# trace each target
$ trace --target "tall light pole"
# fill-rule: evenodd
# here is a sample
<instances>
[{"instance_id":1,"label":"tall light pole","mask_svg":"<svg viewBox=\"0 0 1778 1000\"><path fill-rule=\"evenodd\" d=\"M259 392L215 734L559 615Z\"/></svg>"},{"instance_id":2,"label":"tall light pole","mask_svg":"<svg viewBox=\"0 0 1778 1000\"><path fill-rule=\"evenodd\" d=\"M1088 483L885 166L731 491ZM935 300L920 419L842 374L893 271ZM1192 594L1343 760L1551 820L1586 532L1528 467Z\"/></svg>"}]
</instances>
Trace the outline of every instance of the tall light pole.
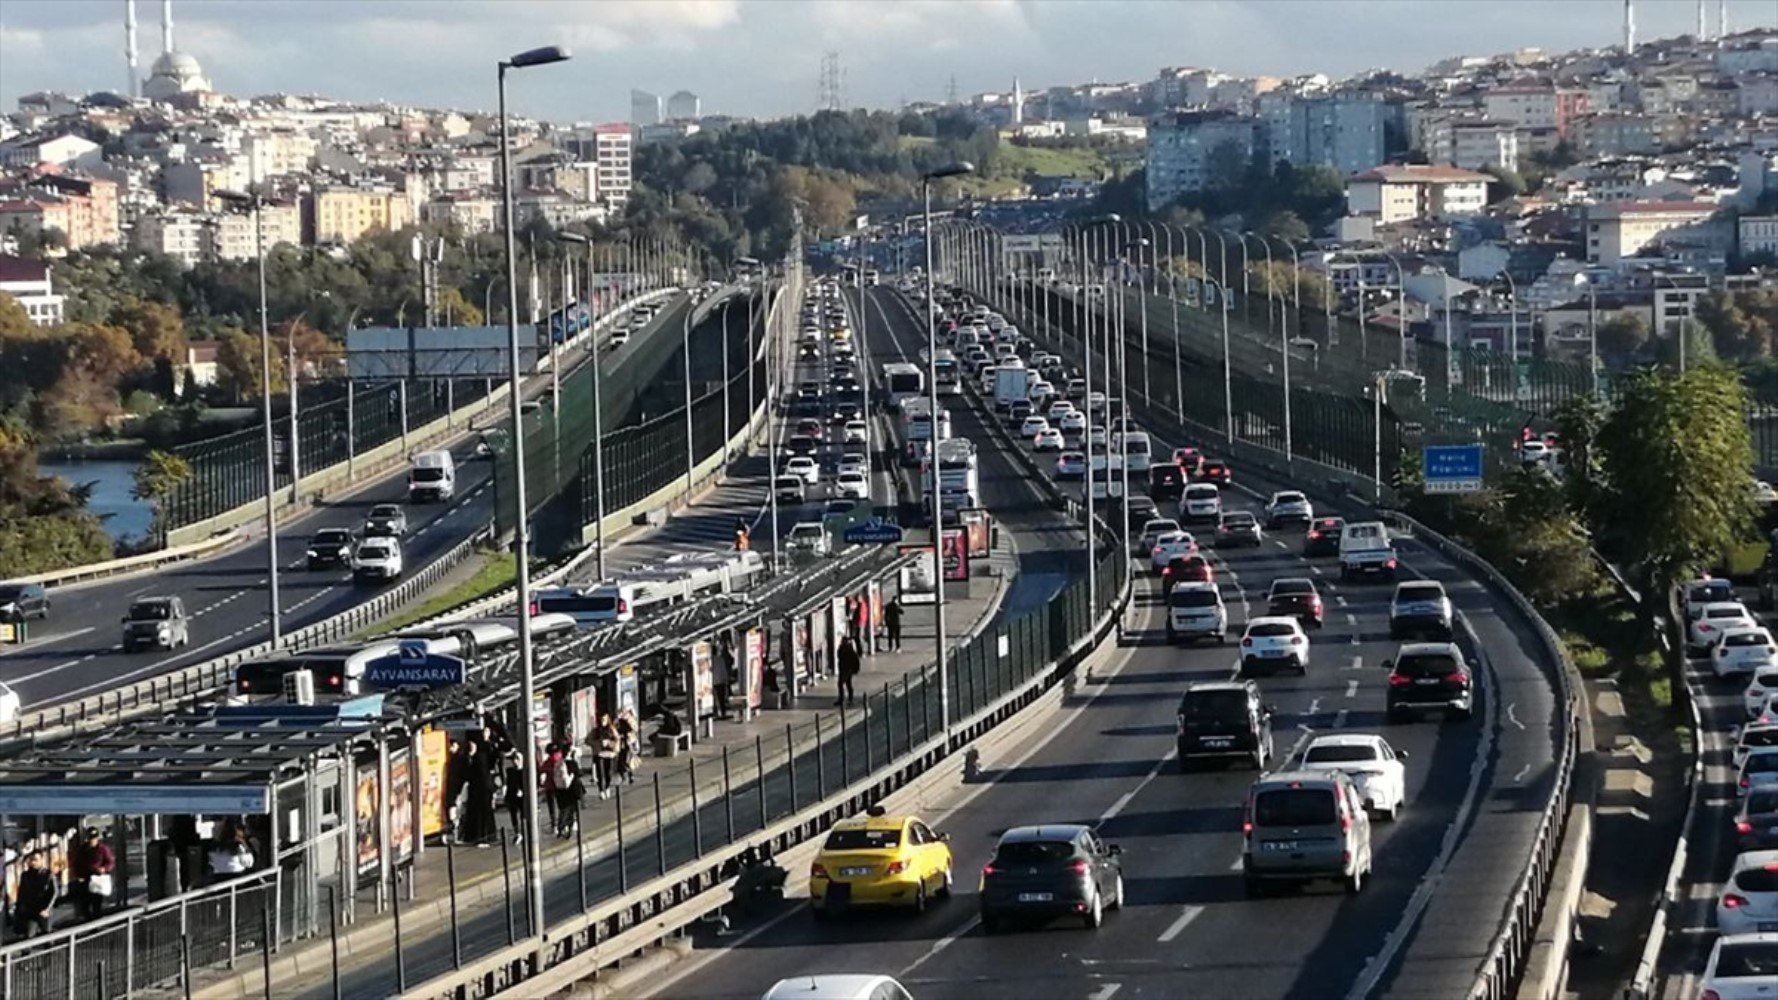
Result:
<instances>
[{"instance_id":1,"label":"tall light pole","mask_svg":"<svg viewBox=\"0 0 1778 1000\"><path fill-rule=\"evenodd\" d=\"M1510 398L1516 404L1518 397L1518 337L1516 284L1509 271L1502 269L1498 276L1504 278L1508 288L1509 334L1509 366L1508 371Z\"/></svg>"},{"instance_id":2,"label":"tall light pole","mask_svg":"<svg viewBox=\"0 0 1778 1000\"><path fill-rule=\"evenodd\" d=\"M1140 238L1126 244L1120 252L1118 266L1119 291L1116 342L1119 376L1120 421L1119 426L1119 451L1121 456L1123 541L1127 558L1123 559L1125 583L1129 581L1133 568L1133 560L1128 557L1129 538L1134 529L1130 516L1129 399L1127 364L1127 339L1124 311L1128 296L1128 271L1122 259L1124 253L1134 250L1138 260L1137 275L1140 280L1142 248L1152 246L1149 238ZM1144 338L1144 359L1145 373L1147 368L1146 345L1146 305L1139 291L1138 302L1142 309Z\"/></svg>"},{"instance_id":3,"label":"tall light pole","mask_svg":"<svg viewBox=\"0 0 1778 1000\"><path fill-rule=\"evenodd\" d=\"M948 741L952 722L951 717L944 600L945 596L942 509L938 462L938 433L940 425L936 377L936 302L934 290L933 227L931 211L931 184L935 180L970 174L976 169L969 162L958 162L924 173L921 179L925 252L926 332L928 342L926 382L929 406L929 462L932 473L930 493L930 508L935 594L935 636L937 672L940 689L941 727Z\"/></svg>"},{"instance_id":4,"label":"tall light pole","mask_svg":"<svg viewBox=\"0 0 1778 1000\"><path fill-rule=\"evenodd\" d=\"M587 250L585 291L587 296L589 329L588 334L589 367L591 371L593 417L594 423L593 443L595 472L595 557L597 579L604 580L606 548L604 533L605 507L605 471L603 459L602 407L601 392L602 374L596 328L597 314L593 296L595 270L593 241L589 236L568 232L559 232L557 238L567 243L583 245Z\"/></svg>"},{"instance_id":5,"label":"tall light pole","mask_svg":"<svg viewBox=\"0 0 1778 1000\"><path fill-rule=\"evenodd\" d=\"M525 880L530 929L541 942L545 926L537 782L538 770L535 731L535 684L532 628L530 615L529 540L522 403L522 372L517 295L517 256L514 223L510 129L506 106L506 80L508 71L564 61L571 57L567 49L551 46L524 51L496 64L502 172L501 179L507 271L510 446L513 450L515 517L515 598L517 610L521 716L519 741L526 780L533 783L524 798L524 810L526 866L531 876ZM534 966L542 955L533 954Z\"/></svg>"},{"instance_id":6,"label":"tall light pole","mask_svg":"<svg viewBox=\"0 0 1778 1000\"><path fill-rule=\"evenodd\" d=\"M1576 283L1584 283L1587 289L1588 299L1589 370L1591 382L1591 391L1595 400L1600 399L1600 383L1597 347L1597 318L1596 285L1592 278L1583 272L1575 276Z\"/></svg>"}]
</instances>

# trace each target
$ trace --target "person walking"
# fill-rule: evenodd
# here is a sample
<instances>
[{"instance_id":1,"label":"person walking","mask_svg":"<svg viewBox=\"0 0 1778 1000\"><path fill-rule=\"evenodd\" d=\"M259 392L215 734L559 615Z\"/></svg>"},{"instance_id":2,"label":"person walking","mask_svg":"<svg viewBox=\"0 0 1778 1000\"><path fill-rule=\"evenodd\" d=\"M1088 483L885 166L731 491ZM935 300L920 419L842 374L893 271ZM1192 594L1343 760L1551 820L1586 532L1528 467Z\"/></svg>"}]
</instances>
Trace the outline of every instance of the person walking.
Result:
<instances>
[{"instance_id":1,"label":"person walking","mask_svg":"<svg viewBox=\"0 0 1778 1000\"><path fill-rule=\"evenodd\" d=\"M552 741L545 746L545 756L539 764L539 772L535 780L548 813L549 824L553 830L557 821L557 797L555 793L554 775L565 754L560 744Z\"/></svg>"},{"instance_id":2,"label":"person walking","mask_svg":"<svg viewBox=\"0 0 1778 1000\"><path fill-rule=\"evenodd\" d=\"M590 741L593 745L595 773L599 796L603 800L609 796L612 782L613 769L620 752L622 737L611 716L607 713L601 716L599 723Z\"/></svg>"},{"instance_id":3,"label":"person walking","mask_svg":"<svg viewBox=\"0 0 1778 1000\"><path fill-rule=\"evenodd\" d=\"M71 875L77 913L82 921L94 919L102 914L105 903L113 894L116 863L113 850L104 842L97 827L87 827L80 843L76 844L71 859Z\"/></svg>"},{"instance_id":4,"label":"person walking","mask_svg":"<svg viewBox=\"0 0 1778 1000\"><path fill-rule=\"evenodd\" d=\"M861 669L861 657L856 638L847 635L840 645L837 656L839 697L836 701L836 706L855 702L854 679Z\"/></svg>"},{"instance_id":5,"label":"person walking","mask_svg":"<svg viewBox=\"0 0 1778 1000\"><path fill-rule=\"evenodd\" d=\"M883 618L886 628L889 648L893 651L898 652L902 649L902 630L903 608L899 594L884 607Z\"/></svg>"},{"instance_id":6,"label":"person walking","mask_svg":"<svg viewBox=\"0 0 1778 1000\"><path fill-rule=\"evenodd\" d=\"M529 791L530 782L519 750L513 749L507 753L504 775L504 802L516 843L522 843L525 826L525 798ZM476 841L481 846L486 846L487 840Z\"/></svg>"},{"instance_id":7,"label":"person walking","mask_svg":"<svg viewBox=\"0 0 1778 1000\"><path fill-rule=\"evenodd\" d=\"M635 780L639 753L639 727L633 710L626 708L619 712L615 725L620 742L617 760L616 774L614 780L633 784Z\"/></svg>"},{"instance_id":8,"label":"person walking","mask_svg":"<svg viewBox=\"0 0 1778 1000\"><path fill-rule=\"evenodd\" d=\"M472 737L466 744L466 753L464 759L463 796L458 825L458 843L474 843L478 847L490 847L497 834L495 798L496 775L500 765L492 745L484 740Z\"/></svg>"},{"instance_id":9,"label":"person walking","mask_svg":"<svg viewBox=\"0 0 1778 1000\"><path fill-rule=\"evenodd\" d=\"M15 936L20 939L30 938L34 933L47 934L51 931L51 914L60 895L53 875L48 869L42 851L32 850L27 856L25 870L20 874L13 904L13 928Z\"/></svg>"},{"instance_id":10,"label":"person walking","mask_svg":"<svg viewBox=\"0 0 1778 1000\"><path fill-rule=\"evenodd\" d=\"M580 765L573 754L566 752L553 777L556 788L554 793L557 799L555 832L558 838L564 839L573 835L578 831L578 815L584 796L584 784Z\"/></svg>"}]
</instances>

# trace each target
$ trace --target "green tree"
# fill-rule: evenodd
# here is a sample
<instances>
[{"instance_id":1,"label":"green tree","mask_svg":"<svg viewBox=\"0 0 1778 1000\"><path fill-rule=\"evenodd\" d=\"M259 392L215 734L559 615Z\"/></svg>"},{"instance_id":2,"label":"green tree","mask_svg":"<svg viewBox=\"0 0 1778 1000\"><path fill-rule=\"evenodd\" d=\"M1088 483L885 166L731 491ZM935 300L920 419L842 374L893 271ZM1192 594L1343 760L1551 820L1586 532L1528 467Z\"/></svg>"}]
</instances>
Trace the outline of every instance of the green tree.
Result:
<instances>
[{"instance_id":1,"label":"green tree","mask_svg":"<svg viewBox=\"0 0 1778 1000\"><path fill-rule=\"evenodd\" d=\"M1596 337L1599 350L1608 356L1621 359L1626 359L1636 354L1648 343L1650 336L1649 326L1640 314L1627 312L1613 315L1599 324L1596 331Z\"/></svg>"},{"instance_id":2,"label":"green tree","mask_svg":"<svg viewBox=\"0 0 1778 1000\"><path fill-rule=\"evenodd\" d=\"M1601 425L1596 441L1602 477L1590 519L1612 551L1640 575L1650 600L1657 603L1670 587L1712 563L1745 535L1754 518L1748 479L1754 463L1750 434L1745 418L1746 392L1737 374L1721 366L1699 366L1681 375L1658 370L1640 372L1626 380L1617 406Z\"/></svg>"},{"instance_id":3,"label":"green tree","mask_svg":"<svg viewBox=\"0 0 1778 1000\"><path fill-rule=\"evenodd\" d=\"M153 504L158 536L163 503L174 491L191 478L192 472L190 465L184 458L174 453L156 449L150 451L133 473L132 495L135 499Z\"/></svg>"},{"instance_id":4,"label":"green tree","mask_svg":"<svg viewBox=\"0 0 1778 1000\"><path fill-rule=\"evenodd\" d=\"M28 313L20 302L11 295L0 292L0 342L23 337L30 333L33 324Z\"/></svg>"},{"instance_id":5,"label":"green tree","mask_svg":"<svg viewBox=\"0 0 1778 1000\"><path fill-rule=\"evenodd\" d=\"M1567 459L1567 470L1564 477L1570 510L1583 517L1595 507L1595 494L1599 479L1597 438L1606 416L1605 406L1590 394L1570 395L1558 405L1553 414L1553 420Z\"/></svg>"}]
</instances>

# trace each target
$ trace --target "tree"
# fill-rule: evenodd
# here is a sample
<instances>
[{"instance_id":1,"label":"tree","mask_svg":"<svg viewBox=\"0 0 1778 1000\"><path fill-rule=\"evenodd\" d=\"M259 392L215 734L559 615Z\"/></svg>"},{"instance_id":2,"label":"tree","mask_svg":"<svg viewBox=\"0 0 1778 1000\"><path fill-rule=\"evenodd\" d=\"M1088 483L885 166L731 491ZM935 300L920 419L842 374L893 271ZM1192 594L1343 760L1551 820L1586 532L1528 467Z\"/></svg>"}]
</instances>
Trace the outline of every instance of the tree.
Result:
<instances>
[{"instance_id":1,"label":"tree","mask_svg":"<svg viewBox=\"0 0 1778 1000\"><path fill-rule=\"evenodd\" d=\"M1514 170L1491 165L1484 165L1481 171L1490 176L1491 180L1488 185L1487 199L1491 205L1507 199L1525 194L1527 187L1525 180Z\"/></svg>"},{"instance_id":2,"label":"tree","mask_svg":"<svg viewBox=\"0 0 1778 1000\"><path fill-rule=\"evenodd\" d=\"M31 331L33 323L28 313L20 302L11 295L0 292L0 343L25 336Z\"/></svg>"},{"instance_id":3,"label":"tree","mask_svg":"<svg viewBox=\"0 0 1778 1000\"><path fill-rule=\"evenodd\" d=\"M1626 312L1613 315L1597 325L1596 337L1599 350L1606 355L1625 360L1640 351L1650 338L1650 328L1640 314Z\"/></svg>"},{"instance_id":4,"label":"tree","mask_svg":"<svg viewBox=\"0 0 1778 1000\"><path fill-rule=\"evenodd\" d=\"M192 472L190 465L182 456L155 448L148 453L133 474L132 498L154 505L157 525L162 515L162 507L166 498L191 478Z\"/></svg>"},{"instance_id":5,"label":"tree","mask_svg":"<svg viewBox=\"0 0 1778 1000\"><path fill-rule=\"evenodd\" d=\"M1254 230L1259 234L1295 244L1307 241L1311 235L1308 225L1294 212L1288 209L1275 209L1260 215L1254 224Z\"/></svg>"},{"instance_id":6,"label":"tree","mask_svg":"<svg viewBox=\"0 0 1778 1000\"><path fill-rule=\"evenodd\" d=\"M135 350L145 360L163 359L177 365L185 364L188 344L182 317L176 305L130 297L122 303L111 313L110 322L125 329L129 334Z\"/></svg>"},{"instance_id":7,"label":"tree","mask_svg":"<svg viewBox=\"0 0 1778 1000\"><path fill-rule=\"evenodd\" d=\"M262 374L262 348L258 338L238 329L228 329L217 337L217 388L227 398L242 402L258 400L267 390ZM283 391L284 368L281 353L274 351L271 356L271 375L269 391L274 393Z\"/></svg>"},{"instance_id":8,"label":"tree","mask_svg":"<svg viewBox=\"0 0 1778 1000\"><path fill-rule=\"evenodd\" d=\"M1599 475L1596 442L1607 413L1603 405L1592 395L1578 394L1567 397L1557 406L1553 414L1554 423L1567 459L1567 469L1564 480L1567 491L1569 507L1576 514L1584 517L1594 506Z\"/></svg>"},{"instance_id":9,"label":"tree","mask_svg":"<svg viewBox=\"0 0 1778 1000\"><path fill-rule=\"evenodd\" d=\"M29 432L16 420L0 419L0 578L30 575L111 558L114 549L98 518L84 508L82 493L58 478L44 478L38 471L34 443Z\"/></svg>"},{"instance_id":10,"label":"tree","mask_svg":"<svg viewBox=\"0 0 1778 1000\"><path fill-rule=\"evenodd\" d=\"M484 325L485 319L479 304L470 302L459 288L453 285L447 285L440 289L435 307L439 314L441 321L450 325L467 326Z\"/></svg>"},{"instance_id":11,"label":"tree","mask_svg":"<svg viewBox=\"0 0 1778 1000\"><path fill-rule=\"evenodd\" d=\"M1746 392L1737 374L1721 366L1698 366L1681 375L1657 370L1645 371L1628 378L1616 408L1604 421L1596 438L1602 477L1591 519L1612 550L1642 577L1651 602L1663 602L1662 594L1688 576L1704 568L1737 543L1753 523L1753 503L1747 480L1754 463L1750 434L1745 418Z\"/></svg>"}]
</instances>

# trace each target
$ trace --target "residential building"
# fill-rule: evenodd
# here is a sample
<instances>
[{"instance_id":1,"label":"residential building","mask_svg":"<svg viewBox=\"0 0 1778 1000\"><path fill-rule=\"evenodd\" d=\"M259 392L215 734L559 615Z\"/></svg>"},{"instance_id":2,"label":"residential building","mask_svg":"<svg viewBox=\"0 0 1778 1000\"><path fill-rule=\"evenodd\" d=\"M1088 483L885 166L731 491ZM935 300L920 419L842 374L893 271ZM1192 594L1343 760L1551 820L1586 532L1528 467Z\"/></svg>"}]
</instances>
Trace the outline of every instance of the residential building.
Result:
<instances>
[{"instance_id":1,"label":"residential building","mask_svg":"<svg viewBox=\"0 0 1778 1000\"><path fill-rule=\"evenodd\" d=\"M1358 92L1309 96L1274 92L1258 97L1259 114L1264 123L1268 157L1302 166L1318 165L1332 167L1345 176L1385 161L1385 123L1388 109L1378 95Z\"/></svg>"},{"instance_id":2,"label":"residential building","mask_svg":"<svg viewBox=\"0 0 1778 1000\"><path fill-rule=\"evenodd\" d=\"M22 135L0 144L0 167L33 167L45 163L68 167L94 166L103 162L102 147L76 134L49 134Z\"/></svg>"},{"instance_id":3,"label":"residential building","mask_svg":"<svg viewBox=\"0 0 1778 1000\"><path fill-rule=\"evenodd\" d=\"M1745 117L1764 115L1778 115L1778 71L1754 75L1749 75L1738 79L1738 106L1734 112Z\"/></svg>"},{"instance_id":4,"label":"residential building","mask_svg":"<svg viewBox=\"0 0 1778 1000\"><path fill-rule=\"evenodd\" d=\"M595 161L597 165L597 199L611 209L620 209L628 201L632 188L634 137L631 129L623 123L609 123L595 126Z\"/></svg>"},{"instance_id":5,"label":"residential building","mask_svg":"<svg viewBox=\"0 0 1778 1000\"><path fill-rule=\"evenodd\" d=\"M1429 122L1425 151L1432 162L1472 170L1490 167L1512 171L1518 170L1518 136L1512 123L1487 119L1463 118L1443 116Z\"/></svg>"},{"instance_id":6,"label":"residential building","mask_svg":"<svg viewBox=\"0 0 1778 1000\"><path fill-rule=\"evenodd\" d=\"M1516 241L1511 243L1496 240L1476 244L1462 249L1457 253L1457 276L1468 281L1488 281L1504 273L1519 287L1530 285L1547 273L1555 261L1564 258L1579 260L1585 251L1579 244L1551 241Z\"/></svg>"},{"instance_id":7,"label":"residential building","mask_svg":"<svg viewBox=\"0 0 1778 1000\"><path fill-rule=\"evenodd\" d=\"M1778 258L1778 215L1751 216L1745 215L1738 219L1738 249L1741 256L1770 255Z\"/></svg>"},{"instance_id":8,"label":"residential building","mask_svg":"<svg viewBox=\"0 0 1778 1000\"><path fill-rule=\"evenodd\" d=\"M1614 156L1657 153L1662 147L1662 130L1655 117L1633 111L1596 112L1580 117L1575 124L1573 140L1583 154L1590 156Z\"/></svg>"},{"instance_id":9,"label":"residential building","mask_svg":"<svg viewBox=\"0 0 1778 1000\"><path fill-rule=\"evenodd\" d=\"M0 292L10 296L22 306L34 325L43 326L59 325L63 320L65 296L54 293L51 278L51 268L43 262L0 254Z\"/></svg>"},{"instance_id":10,"label":"residential building","mask_svg":"<svg viewBox=\"0 0 1778 1000\"><path fill-rule=\"evenodd\" d=\"M1150 120L1146 158L1147 204L1151 210L1159 210L1171 204L1181 196L1206 190L1219 181L1217 171L1226 166L1245 167L1260 141L1261 124L1258 119L1225 111L1166 113Z\"/></svg>"},{"instance_id":11,"label":"residential building","mask_svg":"<svg viewBox=\"0 0 1778 1000\"><path fill-rule=\"evenodd\" d=\"M1553 129L1558 136L1566 136L1573 119L1587 110L1590 100L1588 92L1581 89L1559 88L1547 83L1525 85L1513 85L1491 88L1483 94L1483 108L1488 118L1508 122L1522 129Z\"/></svg>"},{"instance_id":12,"label":"residential building","mask_svg":"<svg viewBox=\"0 0 1778 1000\"><path fill-rule=\"evenodd\" d=\"M320 185L304 201L306 242L312 244L348 244L373 231L395 231L413 222L407 194L388 183Z\"/></svg>"},{"instance_id":13,"label":"residential building","mask_svg":"<svg viewBox=\"0 0 1778 1000\"><path fill-rule=\"evenodd\" d=\"M67 207L65 233L69 249L83 249L95 246L115 245L120 239L120 212L117 182L90 176L76 176L63 173L60 168L47 166L26 176L22 181L28 197L36 197L31 192L43 192L59 198Z\"/></svg>"},{"instance_id":14,"label":"residential building","mask_svg":"<svg viewBox=\"0 0 1778 1000\"><path fill-rule=\"evenodd\" d=\"M1646 248L1697 237L1699 225L1710 219L1716 209L1714 204L1697 202L1659 202L1637 201L1590 206L1587 212L1587 260L1593 263L1610 265L1637 255Z\"/></svg>"},{"instance_id":15,"label":"residential building","mask_svg":"<svg viewBox=\"0 0 1778 1000\"><path fill-rule=\"evenodd\" d=\"M257 259L263 232L263 246L267 253L279 244L302 245L302 216L300 206L293 201L268 200L262 204L257 228L252 207L232 209L220 213L206 220L209 224L204 236L202 251L205 258L237 261Z\"/></svg>"},{"instance_id":16,"label":"residential building","mask_svg":"<svg viewBox=\"0 0 1778 1000\"><path fill-rule=\"evenodd\" d=\"M1725 75L1734 76L1746 73L1767 72L1778 72L1778 36L1767 35L1742 42L1731 41L1712 53L1717 71Z\"/></svg>"},{"instance_id":17,"label":"residential building","mask_svg":"<svg viewBox=\"0 0 1778 1000\"><path fill-rule=\"evenodd\" d=\"M1145 96L1152 104L1161 109L1184 108L1203 108L1211 103L1213 87L1223 78L1212 70L1193 68L1165 68L1160 71L1155 80L1145 86Z\"/></svg>"},{"instance_id":18,"label":"residential building","mask_svg":"<svg viewBox=\"0 0 1778 1000\"><path fill-rule=\"evenodd\" d=\"M657 95L646 91L632 89L630 98L631 106L630 125L643 127L660 123L663 119L661 98Z\"/></svg>"},{"instance_id":19,"label":"residential building","mask_svg":"<svg viewBox=\"0 0 1778 1000\"><path fill-rule=\"evenodd\" d=\"M602 224L611 212L605 205L578 200L560 191L546 190L542 191L529 191L515 197L515 215L519 225L527 224L535 219L541 219L553 228L559 229L572 223L590 221Z\"/></svg>"},{"instance_id":20,"label":"residential building","mask_svg":"<svg viewBox=\"0 0 1778 1000\"><path fill-rule=\"evenodd\" d=\"M668 97L666 103L665 118L671 120L695 120L701 116L701 101L697 94L686 90L680 90Z\"/></svg>"},{"instance_id":21,"label":"residential building","mask_svg":"<svg viewBox=\"0 0 1778 1000\"><path fill-rule=\"evenodd\" d=\"M453 224L468 235L499 232L501 207L500 199L488 190L478 192L466 191L444 192L422 207L421 218L424 222Z\"/></svg>"},{"instance_id":22,"label":"residential building","mask_svg":"<svg viewBox=\"0 0 1778 1000\"><path fill-rule=\"evenodd\" d=\"M1440 219L1479 214L1486 209L1489 175L1449 167L1422 165L1379 165L1351 176L1345 185L1350 214L1373 217L1379 225L1418 219Z\"/></svg>"},{"instance_id":23,"label":"residential building","mask_svg":"<svg viewBox=\"0 0 1778 1000\"><path fill-rule=\"evenodd\" d=\"M185 363L176 384L182 388L188 382L199 389L213 386L218 382L220 342L213 340L198 340L188 342Z\"/></svg>"},{"instance_id":24,"label":"residential building","mask_svg":"<svg viewBox=\"0 0 1778 1000\"><path fill-rule=\"evenodd\" d=\"M132 241L137 249L166 255L179 260L187 266L194 266L208 256L211 219L206 213L187 208L174 207L139 219L132 233Z\"/></svg>"}]
</instances>

